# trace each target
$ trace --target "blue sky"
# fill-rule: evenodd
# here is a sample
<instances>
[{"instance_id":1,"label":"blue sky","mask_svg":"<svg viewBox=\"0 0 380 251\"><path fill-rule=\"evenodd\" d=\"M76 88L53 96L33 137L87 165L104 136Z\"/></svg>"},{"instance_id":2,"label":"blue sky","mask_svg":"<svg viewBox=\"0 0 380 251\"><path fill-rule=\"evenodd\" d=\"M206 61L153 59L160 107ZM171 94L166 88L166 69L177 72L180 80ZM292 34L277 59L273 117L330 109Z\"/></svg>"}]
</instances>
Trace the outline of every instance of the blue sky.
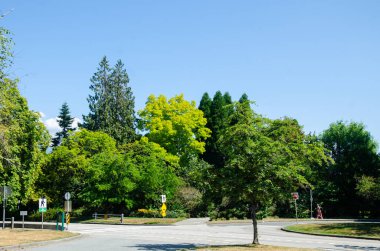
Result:
<instances>
[{"instance_id":1,"label":"blue sky","mask_svg":"<svg viewBox=\"0 0 380 251\"><path fill-rule=\"evenodd\" d=\"M15 59L10 74L19 77L21 93L28 99L31 109L43 112L45 122L56 117L63 102L68 102L72 115L79 118L88 113L89 80L95 71L101 58L106 55L113 65L119 58L125 63L136 102L136 110L142 109L149 94L163 94L170 97L183 92L186 99L198 102L205 91L213 96L216 91L229 92L236 101L244 92L257 103L256 111L272 118L287 116L296 118L306 131L319 133L328 128L329 124L338 120L363 122L376 140L380 142L379 94L380 88L380 1L318 0L228 0L157 1L153 0L66 1L48 0L2 0L0 7L2 13L12 10L0 23L12 31L15 44Z\"/></svg>"}]
</instances>

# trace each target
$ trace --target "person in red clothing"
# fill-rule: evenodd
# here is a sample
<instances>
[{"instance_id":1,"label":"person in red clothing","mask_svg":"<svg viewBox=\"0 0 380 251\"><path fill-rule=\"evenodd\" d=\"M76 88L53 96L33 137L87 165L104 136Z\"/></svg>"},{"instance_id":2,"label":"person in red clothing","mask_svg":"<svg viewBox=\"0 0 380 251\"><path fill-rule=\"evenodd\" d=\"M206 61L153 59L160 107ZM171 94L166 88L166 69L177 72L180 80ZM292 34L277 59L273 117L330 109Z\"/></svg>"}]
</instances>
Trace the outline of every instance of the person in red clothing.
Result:
<instances>
[{"instance_id":1,"label":"person in red clothing","mask_svg":"<svg viewBox=\"0 0 380 251\"><path fill-rule=\"evenodd\" d=\"M317 219L323 219L322 211L320 206L321 205L317 204Z\"/></svg>"}]
</instances>

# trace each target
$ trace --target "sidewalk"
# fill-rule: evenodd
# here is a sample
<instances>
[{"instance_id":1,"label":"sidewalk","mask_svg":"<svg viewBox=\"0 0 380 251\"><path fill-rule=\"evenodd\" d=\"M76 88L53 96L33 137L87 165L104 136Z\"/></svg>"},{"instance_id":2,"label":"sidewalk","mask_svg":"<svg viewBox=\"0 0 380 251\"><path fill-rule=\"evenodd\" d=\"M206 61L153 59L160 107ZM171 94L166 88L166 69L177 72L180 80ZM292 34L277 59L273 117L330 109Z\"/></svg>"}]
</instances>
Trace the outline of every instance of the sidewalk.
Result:
<instances>
[{"instance_id":1,"label":"sidewalk","mask_svg":"<svg viewBox=\"0 0 380 251\"><path fill-rule=\"evenodd\" d=\"M196 225L205 224L211 219L207 217L203 218L192 218L181 221L174 224L175 225Z\"/></svg>"}]
</instances>

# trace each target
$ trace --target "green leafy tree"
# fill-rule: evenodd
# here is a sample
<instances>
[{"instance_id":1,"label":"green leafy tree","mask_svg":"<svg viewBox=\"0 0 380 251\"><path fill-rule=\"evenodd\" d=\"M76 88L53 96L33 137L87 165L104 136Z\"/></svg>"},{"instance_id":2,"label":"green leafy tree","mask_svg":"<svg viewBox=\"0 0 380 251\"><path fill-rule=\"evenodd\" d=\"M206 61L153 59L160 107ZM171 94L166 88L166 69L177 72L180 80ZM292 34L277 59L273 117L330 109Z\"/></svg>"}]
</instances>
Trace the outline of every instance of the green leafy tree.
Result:
<instances>
[{"instance_id":1,"label":"green leafy tree","mask_svg":"<svg viewBox=\"0 0 380 251\"><path fill-rule=\"evenodd\" d=\"M290 192L300 186L308 184L304 176L305 166L310 160L307 159L304 151L308 149L304 144L302 140L291 140L292 146L289 146L281 131L287 131L287 126L276 126L275 122L272 124L270 120L263 118L253 112L248 104L242 103L236 103L234 106L234 112L229 119L237 122L226 129L219 140L227 157L226 164L221 170L221 175L220 177L224 184L222 192L233 202L244 202L250 205L253 228L253 243L258 244L258 234L256 213L259 208L264 208L274 202L287 200Z\"/></svg>"},{"instance_id":2,"label":"green leafy tree","mask_svg":"<svg viewBox=\"0 0 380 251\"><path fill-rule=\"evenodd\" d=\"M88 130L97 131L103 131L111 136L120 144L131 142L135 139L136 135L135 128L134 97L131 88L128 86L129 82L129 78L122 62L119 59L114 68L110 68L109 63L106 57L104 57L99 64L98 70L91 79L90 90L94 93L88 96L88 100L90 112L87 116L83 116L84 122L82 126Z\"/></svg>"},{"instance_id":3,"label":"green leafy tree","mask_svg":"<svg viewBox=\"0 0 380 251\"><path fill-rule=\"evenodd\" d=\"M331 216L345 216L356 217L363 216L359 212L371 211L376 212L376 206L372 201L363 198L357 194L358 181L362 176L379 177L379 171L377 149L377 145L369 132L365 130L364 124L354 122L346 123L340 121L331 124L329 128L322 133L321 139L335 162L318 171L318 176L320 181L318 185L317 194L324 203L324 208L329 212Z\"/></svg>"},{"instance_id":4,"label":"green leafy tree","mask_svg":"<svg viewBox=\"0 0 380 251\"><path fill-rule=\"evenodd\" d=\"M102 152L102 153L95 155L90 161L89 168L86 175L86 180L87 184L81 193L81 198L93 207L101 208L109 212L114 208L129 209L133 206L133 201L131 197L131 192L135 190L137 186L136 182L139 178L140 174L135 165L124 155L124 156L119 153Z\"/></svg>"},{"instance_id":5,"label":"green leafy tree","mask_svg":"<svg viewBox=\"0 0 380 251\"><path fill-rule=\"evenodd\" d=\"M55 147L61 144L62 140L68 137L70 131L73 131L72 124L74 120L74 118L70 116L70 111L67 103L65 102L62 106L60 110L60 114L59 115L57 121L61 129L61 131L56 133L56 135L52 140L52 146Z\"/></svg>"},{"instance_id":6,"label":"green leafy tree","mask_svg":"<svg viewBox=\"0 0 380 251\"><path fill-rule=\"evenodd\" d=\"M47 130L41 122L39 114L29 109L26 99L22 97L18 89L17 80L12 80L7 76L6 71L12 62L12 53L11 48L13 44L9 31L1 27L0 30L0 185L6 185L11 186L13 193L8 202L10 206L14 209L19 198L24 204L31 200L36 199L38 195L35 192L35 183L39 176L40 172L40 167L45 157L45 152L48 146L50 139Z\"/></svg>"},{"instance_id":7,"label":"green leafy tree","mask_svg":"<svg viewBox=\"0 0 380 251\"><path fill-rule=\"evenodd\" d=\"M364 176L359 179L356 189L358 190L358 194L363 197L370 200L375 200L379 201L380 199L380 177L375 178L370 176Z\"/></svg>"},{"instance_id":8,"label":"green leafy tree","mask_svg":"<svg viewBox=\"0 0 380 251\"><path fill-rule=\"evenodd\" d=\"M113 156L114 154L118 152L115 140L108 135L102 132L94 132L82 129L73 133L50 153L42 168L42 174L39 180L38 185L40 193L44 193L53 206L61 206L62 202L62 197L65 192L70 192L78 205L83 205L86 203L82 196L83 190L87 187L88 183L87 177L89 170L90 163L94 163L92 159L96 155L106 152Z\"/></svg>"},{"instance_id":9,"label":"green leafy tree","mask_svg":"<svg viewBox=\"0 0 380 251\"><path fill-rule=\"evenodd\" d=\"M182 182L176 175L176 171L179 167L179 158L169 153L157 143L151 142L146 137L142 137L140 140L124 146L122 152L126 157L126 159L136 167L139 172L139 178L136 182L137 187L131 196L131 197L135 203L135 208L144 208L157 207L160 202L159 197L160 194L166 194L169 205L170 206L177 190Z\"/></svg>"},{"instance_id":10,"label":"green leafy tree","mask_svg":"<svg viewBox=\"0 0 380 251\"><path fill-rule=\"evenodd\" d=\"M13 54L13 46L14 44L11 36L11 32L7 29L3 27L0 27L0 78L2 79L7 76L6 71L12 64Z\"/></svg>"},{"instance_id":11,"label":"green leafy tree","mask_svg":"<svg viewBox=\"0 0 380 251\"><path fill-rule=\"evenodd\" d=\"M196 108L194 101L190 102L186 101L183 95L176 96L168 100L165 96L161 95L157 97L150 95L146 103L146 107L138 113L141 118L140 125L140 129L148 132L147 136L150 141L158 143L170 153L180 157L181 163L188 163L189 159L198 154L204 152L205 143L201 140L207 139L210 134L210 130L205 127L207 122L203 115L203 112Z\"/></svg>"}]
</instances>

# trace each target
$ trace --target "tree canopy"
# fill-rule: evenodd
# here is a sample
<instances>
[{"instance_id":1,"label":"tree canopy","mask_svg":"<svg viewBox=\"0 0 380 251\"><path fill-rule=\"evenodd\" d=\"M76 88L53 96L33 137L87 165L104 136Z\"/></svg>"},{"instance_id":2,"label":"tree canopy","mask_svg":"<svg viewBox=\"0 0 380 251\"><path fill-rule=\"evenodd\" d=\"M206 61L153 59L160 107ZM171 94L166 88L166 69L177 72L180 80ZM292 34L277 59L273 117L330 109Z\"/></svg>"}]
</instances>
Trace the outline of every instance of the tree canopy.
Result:
<instances>
[{"instance_id":1,"label":"tree canopy","mask_svg":"<svg viewBox=\"0 0 380 251\"><path fill-rule=\"evenodd\" d=\"M195 101L189 102L185 100L182 94L169 99L162 95L156 97L153 95L149 96L148 100L144 109L138 112L141 118L140 125L140 129L148 132L146 136L150 141L158 143L170 153L180 157L182 163L188 162L191 157L205 151L205 143L202 141L208 138L210 134L210 130L205 127L207 120L203 117L203 112L196 108Z\"/></svg>"}]
</instances>

